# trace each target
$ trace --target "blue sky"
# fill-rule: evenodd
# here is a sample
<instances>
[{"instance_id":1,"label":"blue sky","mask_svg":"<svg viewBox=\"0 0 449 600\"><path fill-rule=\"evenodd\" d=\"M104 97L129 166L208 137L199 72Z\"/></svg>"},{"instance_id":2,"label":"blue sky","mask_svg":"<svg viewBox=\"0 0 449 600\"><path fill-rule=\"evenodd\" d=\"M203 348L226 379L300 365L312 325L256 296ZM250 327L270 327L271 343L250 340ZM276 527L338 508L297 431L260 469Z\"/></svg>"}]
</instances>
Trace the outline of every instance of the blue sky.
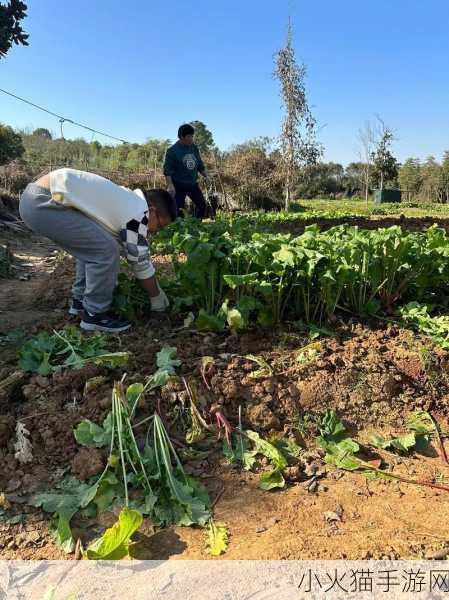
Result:
<instances>
[{"instance_id":1,"label":"blue sky","mask_svg":"<svg viewBox=\"0 0 449 600\"><path fill-rule=\"evenodd\" d=\"M29 14L24 26L30 34L30 47L15 47L0 64L0 86L72 118L131 141L141 142L149 137L173 138L180 122L199 119L207 124L221 149L259 135L277 136L281 116L277 82L272 77L274 54L284 41L287 17L291 5L294 24L294 43L298 58L305 61L308 69L307 85L313 110L321 126L320 137L326 148L325 159L346 163L357 159L356 140L357 130L378 112L398 136L394 149L400 161L409 156L441 155L449 146L449 0L323 0L317 3L304 0L239 0L186 2L154 0L79 0L72 2L57 0L28 0ZM47 127L58 132L57 120L0 94L0 120L15 127ZM65 130L66 137L78 137L81 131L68 125Z\"/></svg>"}]
</instances>

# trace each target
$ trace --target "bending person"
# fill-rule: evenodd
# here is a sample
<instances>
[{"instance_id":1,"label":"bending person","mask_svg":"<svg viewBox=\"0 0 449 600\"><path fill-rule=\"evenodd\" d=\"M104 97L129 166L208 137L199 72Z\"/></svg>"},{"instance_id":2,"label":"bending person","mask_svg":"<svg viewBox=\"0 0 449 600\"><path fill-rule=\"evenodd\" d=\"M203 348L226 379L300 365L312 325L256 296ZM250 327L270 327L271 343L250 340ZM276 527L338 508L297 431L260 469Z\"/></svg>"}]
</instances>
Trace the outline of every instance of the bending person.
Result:
<instances>
[{"instance_id":1,"label":"bending person","mask_svg":"<svg viewBox=\"0 0 449 600\"><path fill-rule=\"evenodd\" d=\"M152 311L164 311L169 305L167 297L157 282L147 240L148 233L154 233L171 223L176 217L176 207L172 198L165 190L131 191L95 174L67 168L53 171L27 186L20 199L19 212L25 224L38 234L48 237L76 259L76 276L72 291L73 296L69 312L73 315L81 315L81 328L91 331L121 332L131 327L129 322L114 315L110 311L120 265L120 249L124 253L136 277L149 295Z\"/></svg>"}]
</instances>

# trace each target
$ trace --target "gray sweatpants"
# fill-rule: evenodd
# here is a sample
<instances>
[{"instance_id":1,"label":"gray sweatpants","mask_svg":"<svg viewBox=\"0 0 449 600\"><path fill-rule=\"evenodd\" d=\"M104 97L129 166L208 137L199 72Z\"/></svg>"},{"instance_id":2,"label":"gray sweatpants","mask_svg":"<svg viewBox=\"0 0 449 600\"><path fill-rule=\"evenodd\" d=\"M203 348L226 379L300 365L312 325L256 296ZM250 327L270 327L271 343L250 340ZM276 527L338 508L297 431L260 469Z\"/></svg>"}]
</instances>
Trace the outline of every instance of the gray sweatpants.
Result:
<instances>
[{"instance_id":1,"label":"gray sweatpants","mask_svg":"<svg viewBox=\"0 0 449 600\"><path fill-rule=\"evenodd\" d=\"M113 292L116 285L120 262L120 247L118 241L102 226L79 211L56 204L52 199L49 191L34 184L29 184L21 196L19 208L20 214L26 225L35 232L49 238L60 246L76 259L76 277L72 291L74 298L82 301L85 309L92 314L107 312L111 305Z\"/></svg>"}]
</instances>

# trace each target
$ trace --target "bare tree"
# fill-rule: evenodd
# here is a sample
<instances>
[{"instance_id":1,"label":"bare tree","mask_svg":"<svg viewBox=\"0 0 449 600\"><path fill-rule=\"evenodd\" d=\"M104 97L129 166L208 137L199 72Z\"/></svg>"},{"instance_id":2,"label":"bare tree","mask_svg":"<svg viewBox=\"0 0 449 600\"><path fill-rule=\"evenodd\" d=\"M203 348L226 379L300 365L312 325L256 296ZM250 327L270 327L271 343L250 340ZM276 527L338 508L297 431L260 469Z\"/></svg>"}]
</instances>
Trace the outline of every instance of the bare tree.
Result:
<instances>
[{"instance_id":1,"label":"bare tree","mask_svg":"<svg viewBox=\"0 0 449 600\"><path fill-rule=\"evenodd\" d=\"M373 125L370 121L366 121L364 127L359 129L357 138L358 140L359 154L360 159L363 164L363 173L365 193L365 199L368 203L369 190L372 183L379 185L381 192L384 188L385 182L394 180L397 175L398 163L391 153L390 149L391 145L395 138L393 130L387 126L380 116L376 114L376 121Z\"/></svg>"},{"instance_id":2,"label":"bare tree","mask_svg":"<svg viewBox=\"0 0 449 600\"><path fill-rule=\"evenodd\" d=\"M280 139L281 145L282 166L284 171L285 183L285 209L288 210L292 197L292 192L298 167L315 163L322 153L322 148L315 140L316 128L316 122L309 108L305 86L306 68L304 64L298 65L296 61L294 49L292 45L292 25L289 19L285 46L276 55L276 65L274 75L279 81L281 86L281 95L285 112Z\"/></svg>"},{"instance_id":3,"label":"bare tree","mask_svg":"<svg viewBox=\"0 0 449 600\"><path fill-rule=\"evenodd\" d=\"M363 182L365 193L365 200L368 204L371 177L373 166L373 156L376 146L376 133L374 128L370 122L366 120L364 127L359 129L357 137L359 149L359 157L363 167Z\"/></svg>"}]
</instances>

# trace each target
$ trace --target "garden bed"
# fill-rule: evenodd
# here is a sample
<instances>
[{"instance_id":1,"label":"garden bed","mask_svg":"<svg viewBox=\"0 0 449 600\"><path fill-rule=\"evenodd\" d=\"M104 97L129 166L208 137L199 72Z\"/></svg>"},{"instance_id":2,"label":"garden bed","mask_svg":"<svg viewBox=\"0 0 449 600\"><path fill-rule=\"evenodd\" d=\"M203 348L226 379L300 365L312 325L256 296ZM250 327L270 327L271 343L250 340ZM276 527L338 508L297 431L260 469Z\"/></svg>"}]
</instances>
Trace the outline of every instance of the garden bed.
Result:
<instances>
[{"instance_id":1,"label":"garden bed","mask_svg":"<svg viewBox=\"0 0 449 600\"><path fill-rule=\"evenodd\" d=\"M0 492L5 492L8 505L7 517L1 518L2 558L61 558L66 556L52 539L50 514L28 504L32 495L53 488L67 473L68 467L82 481L101 471L106 456L103 449L79 447L73 431L85 418L100 424L111 409L113 383L126 373L126 385L145 381L156 371L156 355L165 344L177 349L179 380L142 398L136 415L142 420L158 409L172 438L186 446L186 392L182 377L197 391L206 420L211 426L218 411L234 426L257 432L262 438L283 437L307 449L299 469L289 472L288 486L281 490L264 491L259 488L260 469L247 473L228 461L223 452L223 433L213 432L207 452L200 457L184 459L185 470L204 483L214 504L215 519L226 522L232 537L225 558L406 558L435 555L444 549L447 536L441 529L449 498L446 492L396 481L368 481L363 474L345 472L325 464L315 444L316 424L326 409L333 409L340 416L351 436L366 444L371 434L398 435L407 431L407 419L415 410L429 411L445 432L449 424L449 353L427 338L395 323L339 315L323 331L286 322L270 329L257 328L244 332L200 332L188 324L185 328L183 317L142 318L131 331L111 339L109 351L130 351L129 365L112 370L90 364L77 371L67 370L46 377L19 372L13 342L0 345L3 362L0 379L10 381L0 392ZM156 528L148 517L138 535L137 551L140 558L207 558L202 531L197 528ZM41 292L32 299L51 319L52 327L59 330L69 322L62 313L54 313L54 307L65 310L73 271L69 260L57 265L54 275L41 277ZM381 453L384 469L414 480L448 479L449 470L435 452L435 443L426 455ZM113 509L94 517L75 517L72 526L74 535L86 544L117 519ZM21 464L14 458L17 421L24 423L33 449L33 461ZM33 334L50 328L44 318L34 324ZM211 369L205 381L203 358L207 356ZM159 262L171 273L170 261L160 258Z\"/></svg>"}]
</instances>

